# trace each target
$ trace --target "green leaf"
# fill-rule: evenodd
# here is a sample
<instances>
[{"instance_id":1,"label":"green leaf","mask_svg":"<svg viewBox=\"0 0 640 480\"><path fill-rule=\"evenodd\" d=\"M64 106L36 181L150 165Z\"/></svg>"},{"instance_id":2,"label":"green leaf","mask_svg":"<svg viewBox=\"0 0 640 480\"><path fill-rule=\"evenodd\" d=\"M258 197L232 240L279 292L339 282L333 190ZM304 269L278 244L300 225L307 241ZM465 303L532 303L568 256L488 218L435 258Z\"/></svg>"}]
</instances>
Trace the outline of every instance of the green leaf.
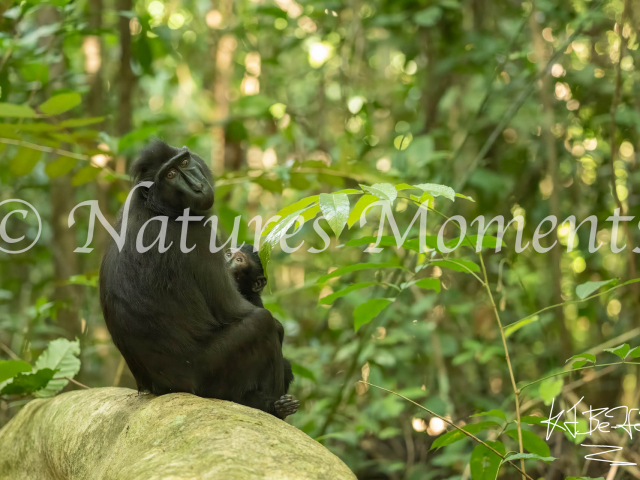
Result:
<instances>
[{"instance_id":1,"label":"green leaf","mask_svg":"<svg viewBox=\"0 0 640 480\"><path fill-rule=\"evenodd\" d=\"M366 191L373 195L378 199L386 201L393 203L397 196L397 191L393 184L386 183L378 183L371 186L360 185L364 191Z\"/></svg>"},{"instance_id":2,"label":"green leaf","mask_svg":"<svg viewBox=\"0 0 640 480\"><path fill-rule=\"evenodd\" d=\"M328 305L332 304L335 300L348 294L354 291L366 288L370 286L381 285L380 283L376 282L367 282L363 283L358 283L351 285L346 288L333 293L324 297L319 300L319 305Z\"/></svg>"},{"instance_id":3,"label":"green leaf","mask_svg":"<svg viewBox=\"0 0 640 480\"><path fill-rule=\"evenodd\" d=\"M69 278L65 283L67 285L79 285L93 287L97 287L99 278L98 275L74 275Z\"/></svg>"},{"instance_id":4,"label":"green leaf","mask_svg":"<svg viewBox=\"0 0 640 480\"><path fill-rule=\"evenodd\" d=\"M457 429L455 429L440 436L433 442L430 449L436 449L460 441L469 437ZM475 435L478 432L491 428L496 428L500 427L500 424L494 421L484 421L478 423L470 424L463 427L462 430Z\"/></svg>"},{"instance_id":5,"label":"green leaf","mask_svg":"<svg viewBox=\"0 0 640 480\"><path fill-rule=\"evenodd\" d=\"M293 374L300 377L306 378L310 380L315 382L316 380L315 376L314 376L313 372L312 372L306 368L298 364L291 362L291 366Z\"/></svg>"},{"instance_id":6,"label":"green leaf","mask_svg":"<svg viewBox=\"0 0 640 480\"><path fill-rule=\"evenodd\" d=\"M73 176L72 181L72 186L79 186L87 183L92 181L96 179L102 170L100 168L92 166L86 166L81 169Z\"/></svg>"},{"instance_id":7,"label":"green leaf","mask_svg":"<svg viewBox=\"0 0 640 480\"><path fill-rule=\"evenodd\" d=\"M26 362L19 360L11 360L7 361L0 361L0 383L14 377L20 373L31 372L32 368L30 364Z\"/></svg>"},{"instance_id":8,"label":"green leaf","mask_svg":"<svg viewBox=\"0 0 640 480\"><path fill-rule=\"evenodd\" d=\"M640 357L640 345L639 347L635 347L628 352L628 356L635 358L636 358Z\"/></svg>"},{"instance_id":9,"label":"green leaf","mask_svg":"<svg viewBox=\"0 0 640 480\"><path fill-rule=\"evenodd\" d=\"M515 323L510 325L505 328L505 337L508 337L514 333L518 330L531 323L537 322L539 319L539 315L533 315Z\"/></svg>"},{"instance_id":10,"label":"green leaf","mask_svg":"<svg viewBox=\"0 0 640 480\"><path fill-rule=\"evenodd\" d=\"M523 454L517 453L519 454L512 454L505 457L504 462L512 461L522 459L531 459L543 461L549 463L555 460L557 458L549 456L543 457L538 455L530 453L526 454L527 453L521 453Z\"/></svg>"},{"instance_id":11,"label":"green leaf","mask_svg":"<svg viewBox=\"0 0 640 480\"><path fill-rule=\"evenodd\" d=\"M415 23L419 25L428 27L436 25L442 14L442 10L437 6L432 6L416 13L413 18Z\"/></svg>"},{"instance_id":12,"label":"green leaf","mask_svg":"<svg viewBox=\"0 0 640 480\"><path fill-rule=\"evenodd\" d=\"M537 416L522 416L521 419L521 423L527 424L530 425L535 425L544 426L543 421L547 421L548 419L547 417Z\"/></svg>"},{"instance_id":13,"label":"green leaf","mask_svg":"<svg viewBox=\"0 0 640 480\"><path fill-rule=\"evenodd\" d=\"M281 181L276 179L271 178L266 174L264 174L252 180L252 182L257 184L261 186L265 190L275 193L281 194L283 190L283 186Z\"/></svg>"},{"instance_id":14,"label":"green leaf","mask_svg":"<svg viewBox=\"0 0 640 480\"><path fill-rule=\"evenodd\" d=\"M347 223L350 229L360 218L364 210L370 205L375 202L379 200L379 198L373 195L365 194L358 201L354 207L349 215Z\"/></svg>"},{"instance_id":15,"label":"green leaf","mask_svg":"<svg viewBox=\"0 0 640 480\"><path fill-rule=\"evenodd\" d=\"M157 131L157 127L153 126L147 126L130 132L125 135L119 139L118 146L118 151L120 152L129 147L133 145L137 142L146 140Z\"/></svg>"},{"instance_id":16,"label":"green leaf","mask_svg":"<svg viewBox=\"0 0 640 480\"><path fill-rule=\"evenodd\" d=\"M396 184L395 187L396 191L398 192L409 189L413 189L417 188L413 186L405 183L399 183L401 184Z\"/></svg>"},{"instance_id":17,"label":"green leaf","mask_svg":"<svg viewBox=\"0 0 640 480\"><path fill-rule=\"evenodd\" d=\"M330 279L336 277L340 276L346 273L370 269L395 268L406 269L400 265L396 262L385 262L383 263L364 263L354 264L339 268L327 274L322 276L318 279L316 283L324 283Z\"/></svg>"},{"instance_id":18,"label":"green leaf","mask_svg":"<svg viewBox=\"0 0 640 480\"><path fill-rule=\"evenodd\" d=\"M501 410L495 409L471 415L471 417L484 416L492 416L501 418L501 419L506 421L506 415Z\"/></svg>"},{"instance_id":19,"label":"green leaf","mask_svg":"<svg viewBox=\"0 0 640 480\"><path fill-rule=\"evenodd\" d=\"M463 195L464 194L456 193L455 192L455 196L459 198L462 198L475 203L475 201L472 197Z\"/></svg>"},{"instance_id":20,"label":"green leaf","mask_svg":"<svg viewBox=\"0 0 640 480\"><path fill-rule=\"evenodd\" d=\"M522 430L523 447L531 453L543 457L547 457L550 455L550 451L549 447L545 441L533 432L526 430ZM518 431L515 429L511 429L504 432L509 436L517 441L518 441Z\"/></svg>"},{"instance_id":21,"label":"green leaf","mask_svg":"<svg viewBox=\"0 0 640 480\"><path fill-rule=\"evenodd\" d=\"M397 247L397 242L395 236L383 236L379 237L369 236L353 239L347 242L345 246L357 246L373 244L377 243L379 247L386 247L390 246ZM405 240L404 244L402 244L400 248L405 248L421 253L425 253L420 251L419 238L411 239ZM425 242L426 248L437 248L437 236L426 236Z\"/></svg>"},{"instance_id":22,"label":"green leaf","mask_svg":"<svg viewBox=\"0 0 640 480\"><path fill-rule=\"evenodd\" d=\"M27 118L32 118L36 117L36 112L27 105L20 105L5 103L0 103L0 117Z\"/></svg>"},{"instance_id":23,"label":"green leaf","mask_svg":"<svg viewBox=\"0 0 640 480\"><path fill-rule=\"evenodd\" d=\"M572 356L571 358L567 359L565 363L568 363L574 360L579 360L571 364L572 368L579 368L583 366L588 362L595 363L596 359L595 355L587 353L583 353Z\"/></svg>"},{"instance_id":24,"label":"green leaf","mask_svg":"<svg viewBox=\"0 0 640 480\"><path fill-rule=\"evenodd\" d=\"M455 201L455 191L450 187L444 185L434 184L417 184L416 187L426 192L435 197L442 196L452 201Z\"/></svg>"},{"instance_id":25,"label":"green leaf","mask_svg":"<svg viewBox=\"0 0 640 480\"><path fill-rule=\"evenodd\" d=\"M584 299L589 296L597 290L603 286L610 284L617 281L617 279L612 279L608 280L595 282L587 282L576 287L576 294L580 299Z\"/></svg>"},{"instance_id":26,"label":"green leaf","mask_svg":"<svg viewBox=\"0 0 640 480\"><path fill-rule=\"evenodd\" d=\"M545 405L550 405L553 399L557 397L561 393L564 382L562 378L557 377L553 377L545 380L540 383L539 390L540 395L544 401Z\"/></svg>"},{"instance_id":27,"label":"green leaf","mask_svg":"<svg viewBox=\"0 0 640 480\"><path fill-rule=\"evenodd\" d=\"M381 298L374 298L376 299L371 299L357 307L354 311L354 330L357 332L361 326L367 324L380 313L391 303L395 300L391 299Z\"/></svg>"},{"instance_id":28,"label":"green leaf","mask_svg":"<svg viewBox=\"0 0 640 480\"><path fill-rule=\"evenodd\" d=\"M65 112L80 104L81 100L80 94L74 92L72 93L67 93L56 95L52 97L39 106L39 110L44 113L50 115L57 115Z\"/></svg>"},{"instance_id":29,"label":"green leaf","mask_svg":"<svg viewBox=\"0 0 640 480\"><path fill-rule=\"evenodd\" d=\"M630 346L626 343L618 346L608 349L603 349L604 352L608 352L614 354L623 360L625 359L628 354L630 350Z\"/></svg>"},{"instance_id":30,"label":"green leaf","mask_svg":"<svg viewBox=\"0 0 640 480\"><path fill-rule=\"evenodd\" d=\"M430 264L434 266L438 266L443 268L447 268L455 271L469 273L469 271L475 272L479 272L480 270L479 266L475 263L471 261L462 259L458 259L454 260L440 260L432 261Z\"/></svg>"},{"instance_id":31,"label":"green leaf","mask_svg":"<svg viewBox=\"0 0 640 480\"><path fill-rule=\"evenodd\" d=\"M342 232L348 220L350 207L349 199L346 193L324 194L325 193L319 195L319 205L322 212L330 227L336 235L337 239Z\"/></svg>"},{"instance_id":32,"label":"green leaf","mask_svg":"<svg viewBox=\"0 0 640 480\"><path fill-rule=\"evenodd\" d=\"M259 253L265 272L267 271L267 267L273 250L280 241L283 236L287 233L291 226L295 224L299 216L303 214L307 209L311 209L313 207L306 207L306 208L292 212L277 222L275 226L270 230L260 248L260 252Z\"/></svg>"},{"instance_id":33,"label":"green leaf","mask_svg":"<svg viewBox=\"0 0 640 480\"><path fill-rule=\"evenodd\" d=\"M52 162L47 164L45 168L45 172L50 178L54 178L66 175L72 171L78 161L76 159L68 157L60 157Z\"/></svg>"},{"instance_id":34,"label":"green leaf","mask_svg":"<svg viewBox=\"0 0 640 480\"><path fill-rule=\"evenodd\" d=\"M441 289L441 284L439 279L435 278L423 278L416 282L415 285L421 288L429 290L433 290L439 293Z\"/></svg>"},{"instance_id":35,"label":"green leaf","mask_svg":"<svg viewBox=\"0 0 640 480\"><path fill-rule=\"evenodd\" d=\"M71 119L65 120L57 125L64 128L72 128L81 127L94 124L103 122L105 119L105 117L90 117L86 118Z\"/></svg>"},{"instance_id":36,"label":"green leaf","mask_svg":"<svg viewBox=\"0 0 640 480\"><path fill-rule=\"evenodd\" d=\"M472 480L495 480L501 465L502 458L482 444L477 444L471 455L470 462L470 471ZM505 454L506 450L503 444L498 441L489 441L485 442L503 455Z\"/></svg>"},{"instance_id":37,"label":"green leaf","mask_svg":"<svg viewBox=\"0 0 640 480\"><path fill-rule=\"evenodd\" d=\"M49 369L43 369L32 373L25 374L21 373L14 377L12 381L6 385L0 390L0 394L5 395L23 395L32 393L43 389L50 382L56 371Z\"/></svg>"},{"instance_id":38,"label":"green leaf","mask_svg":"<svg viewBox=\"0 0 640 480\"><path fill-rule=\"evenodd\" d=\"M17 154L10 162L9 168L12 173L17 176L22 176L27 175L32 172L33 169L38 162L41 156L41 152L40 151L25 147L20 147Z\"/></svg>"},{"instance_id":39,"label":"green leaf","mask_svg":"<svg viewBox=\"0 0 640 480\"><path fill-rule=\"evenodd\" d=\"M64 338L60 338L49 342L47 348L38 358L35 363L35 366L38 371L48 369L57 370L56 377L67 377L72 378L77 374L80 369L81 363L79 358L80 352L80 345L77 339L72 342ZM39 391L36 396L42 398L51 397L61 390L68 384L68 380L62 378L49 381L45 388Z\"/></svg>"}]
</instances>

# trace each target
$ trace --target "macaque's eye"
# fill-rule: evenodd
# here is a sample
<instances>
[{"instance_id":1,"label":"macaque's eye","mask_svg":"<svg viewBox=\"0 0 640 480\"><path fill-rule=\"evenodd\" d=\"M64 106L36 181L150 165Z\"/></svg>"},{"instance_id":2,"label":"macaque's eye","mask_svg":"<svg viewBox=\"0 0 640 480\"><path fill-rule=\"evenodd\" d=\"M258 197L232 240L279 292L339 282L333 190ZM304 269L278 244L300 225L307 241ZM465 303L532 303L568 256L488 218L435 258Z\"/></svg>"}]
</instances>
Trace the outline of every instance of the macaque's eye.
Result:
<instances>
[{"instance_id":1,"label":"macaque's eye","mask_svg":"<svg viewBox=\"0 0 640 480\"><path fill-rule=\"evenodd\" d=\"M232 254L230 251L227 251L225 255L226 255L227 258L231 258Z\"/></svg>"},{"instance_id":2,"label":"macaque's eye","mask_svg":"<svg viewBox=\"0 0 640 480\"><path fill-rule=\"evenodd\" d=\"M173 169L168 172L167 177L168 179L172 179L177 175L177 171L174 169Z\"/></svg>"},{"instance_id":3,"label":"macaque's eye","mask_svg":"<svg viewBox=\"0 0 640 480\"><path fill-rule=\"evenodd\" d=\"M237 263L243 263L244 261L245 260L241 257L237 257L236 260Z\"/></svg>"},{"instance_id":4,"label":"macaque's eye","mask_svg":"<svg viewBox=\"0 0 640 480\"><path fill-rule=\"evenodd\" d=\"M181 162L180 167L182 168L186 168L189 164L189 159L185 159Z\"/></svg>"}]
</instances>

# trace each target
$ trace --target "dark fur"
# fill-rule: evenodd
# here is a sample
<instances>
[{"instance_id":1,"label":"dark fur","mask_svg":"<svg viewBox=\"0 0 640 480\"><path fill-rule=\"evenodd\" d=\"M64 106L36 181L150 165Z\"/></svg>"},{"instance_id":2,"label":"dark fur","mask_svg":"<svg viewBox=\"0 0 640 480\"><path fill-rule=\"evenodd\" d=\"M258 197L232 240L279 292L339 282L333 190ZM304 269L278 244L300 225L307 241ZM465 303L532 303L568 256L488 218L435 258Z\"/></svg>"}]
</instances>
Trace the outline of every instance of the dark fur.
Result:
<instances>
[{"instance_id":1,"label":"dark fur","mask_svg":"<svg viewBox=\"0 0 640 480\"><path fill-rule=\"evenodd\" d=\"M197 246L190 254L180 252L181 223L174 221L182 210L164 204L157 182L149 190L139 186L132 199L125 245L120 253L114 241L107 249L100 272L100 297L105 320L114 342L124 357L137 383L139 390L159 395L175 392L189 392L199 396L233 401L279 416L275 404L285 393L285 368L281 348L281 326L266 309L255 307L241 296L228 270L223 252L211 253L209 247L211 227L203 222L189 222L187 246ZM144 149L132 169L133 182L152 181L162 164L182 151L157 140ZM167 253L160 254L157 246L142 255L136 251L136 238L141 225L156 215L169 215L167 243L174 243ZM145 245L150 245L160 232L160 222L152 221L145 231ZM190 154L211 186L213 182L211 173L202 159ZM120 231L122 212L115 228Z\"/></svg>"},{"instance_id":2,"label":"dark fur","mask_svg":"<svg viewBox=\"0 0 640 480\"><path fill-rule=\"evenodd\" d=\"M231 265L231 271L236 283L238 289L244 298L257 307L264 308L261 296L263 289L266 284L265 272L259 254L254 249L252 245L245 244L239 249L246 260L241 266L235 265ZM284 376L285 386L285 392L288 393L290 385L294 379L289 359L284 358L284 364L285 372ZM284 329L278 321L280 340L283 344L284 336ZM258 290L255 286L258 279L265 279L264 285ZM229 253L234 254L231 250Z\"/></svg>"}]
</instances>

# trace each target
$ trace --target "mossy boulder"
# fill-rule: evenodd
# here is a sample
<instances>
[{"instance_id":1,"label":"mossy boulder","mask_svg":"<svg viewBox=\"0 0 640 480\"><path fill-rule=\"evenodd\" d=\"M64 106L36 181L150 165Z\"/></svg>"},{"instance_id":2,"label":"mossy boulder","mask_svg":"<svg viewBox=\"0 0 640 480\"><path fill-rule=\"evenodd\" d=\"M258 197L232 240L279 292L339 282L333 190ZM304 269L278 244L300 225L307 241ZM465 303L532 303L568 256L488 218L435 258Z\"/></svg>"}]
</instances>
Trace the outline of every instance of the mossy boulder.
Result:
<instances>
[{"instance_id":1,"label":"mossy boulder","mask_svg":"<svg viewBox=\"0 0 640 480\"><path fill-rule=\"evenodd\" d=\"M292 480L339 480L356 478L343 462L324 447L296 428L266 413L230 402L202 398L183 393L162 396L140 395L133 390L121 388L99 388L66 393L50 399L33 400L0 431L0 479L23 480L125 480L182 479L251 480L255 479Z\"/></svg>"}]
</instances>

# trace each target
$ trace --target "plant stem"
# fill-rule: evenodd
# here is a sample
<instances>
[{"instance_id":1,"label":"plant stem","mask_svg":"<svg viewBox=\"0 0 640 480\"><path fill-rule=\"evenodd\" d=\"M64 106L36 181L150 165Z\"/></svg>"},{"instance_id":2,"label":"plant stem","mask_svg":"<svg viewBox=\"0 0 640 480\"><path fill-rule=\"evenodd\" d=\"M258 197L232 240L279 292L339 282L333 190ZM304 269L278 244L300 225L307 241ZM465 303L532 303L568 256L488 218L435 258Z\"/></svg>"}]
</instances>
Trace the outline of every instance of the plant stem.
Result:
<instances>
[{"instance_id":1,"label":"plant stem","mask_svg":"<svg viewBox=\"0 0 640 480\"><path fill-rule=\"evenodd\" d=\"M499 328L511 381L514 393L518 439L520 453L524 453L521 424L519 398L520 391L518 390L510 358L507 344L499 313L496 306L488 281L488 277L482 254L479 251L478 254L484 278L484 285L492 305ZM524 459L521 459L521 464L523 479L526 476L524 463Z\"/></svg>"},{"instance_id":2,"label":"plant stem","mask_svg":"<svg viewBox=\"0 0 640 480\"><path fill-rule=\"evenodd\" d=\"M397 396L413 404L426 411L431 415L438 418L449 425L481 444L501 458L504 461L506 457L491 446L474 435L466 431L448 419L439 415L416 402L396 392L365 381L360 381L358 382L387 392ZM522 474L523 478L533 480L525 471L512 462L506 462L510 464Z\"/></svg>"},{"instance_id":3,"label":"plant stem","mask_svg":"<svg viewBox=\"0 0 640 480\"><path fill-rule=\"evenodd\" d=\"M520 393L525 389L533 385L541 382L547 379L552 378L558 376L565 375L577 371L591 368L600 367L604 367L624 364L631 365L640 365L640 362L630 362L623 361L617 362L604 364L592 365L576 368L570 370L564 371L549 375L539 379L526 384L519 389Z\"/></svg>"}]
</instances>

